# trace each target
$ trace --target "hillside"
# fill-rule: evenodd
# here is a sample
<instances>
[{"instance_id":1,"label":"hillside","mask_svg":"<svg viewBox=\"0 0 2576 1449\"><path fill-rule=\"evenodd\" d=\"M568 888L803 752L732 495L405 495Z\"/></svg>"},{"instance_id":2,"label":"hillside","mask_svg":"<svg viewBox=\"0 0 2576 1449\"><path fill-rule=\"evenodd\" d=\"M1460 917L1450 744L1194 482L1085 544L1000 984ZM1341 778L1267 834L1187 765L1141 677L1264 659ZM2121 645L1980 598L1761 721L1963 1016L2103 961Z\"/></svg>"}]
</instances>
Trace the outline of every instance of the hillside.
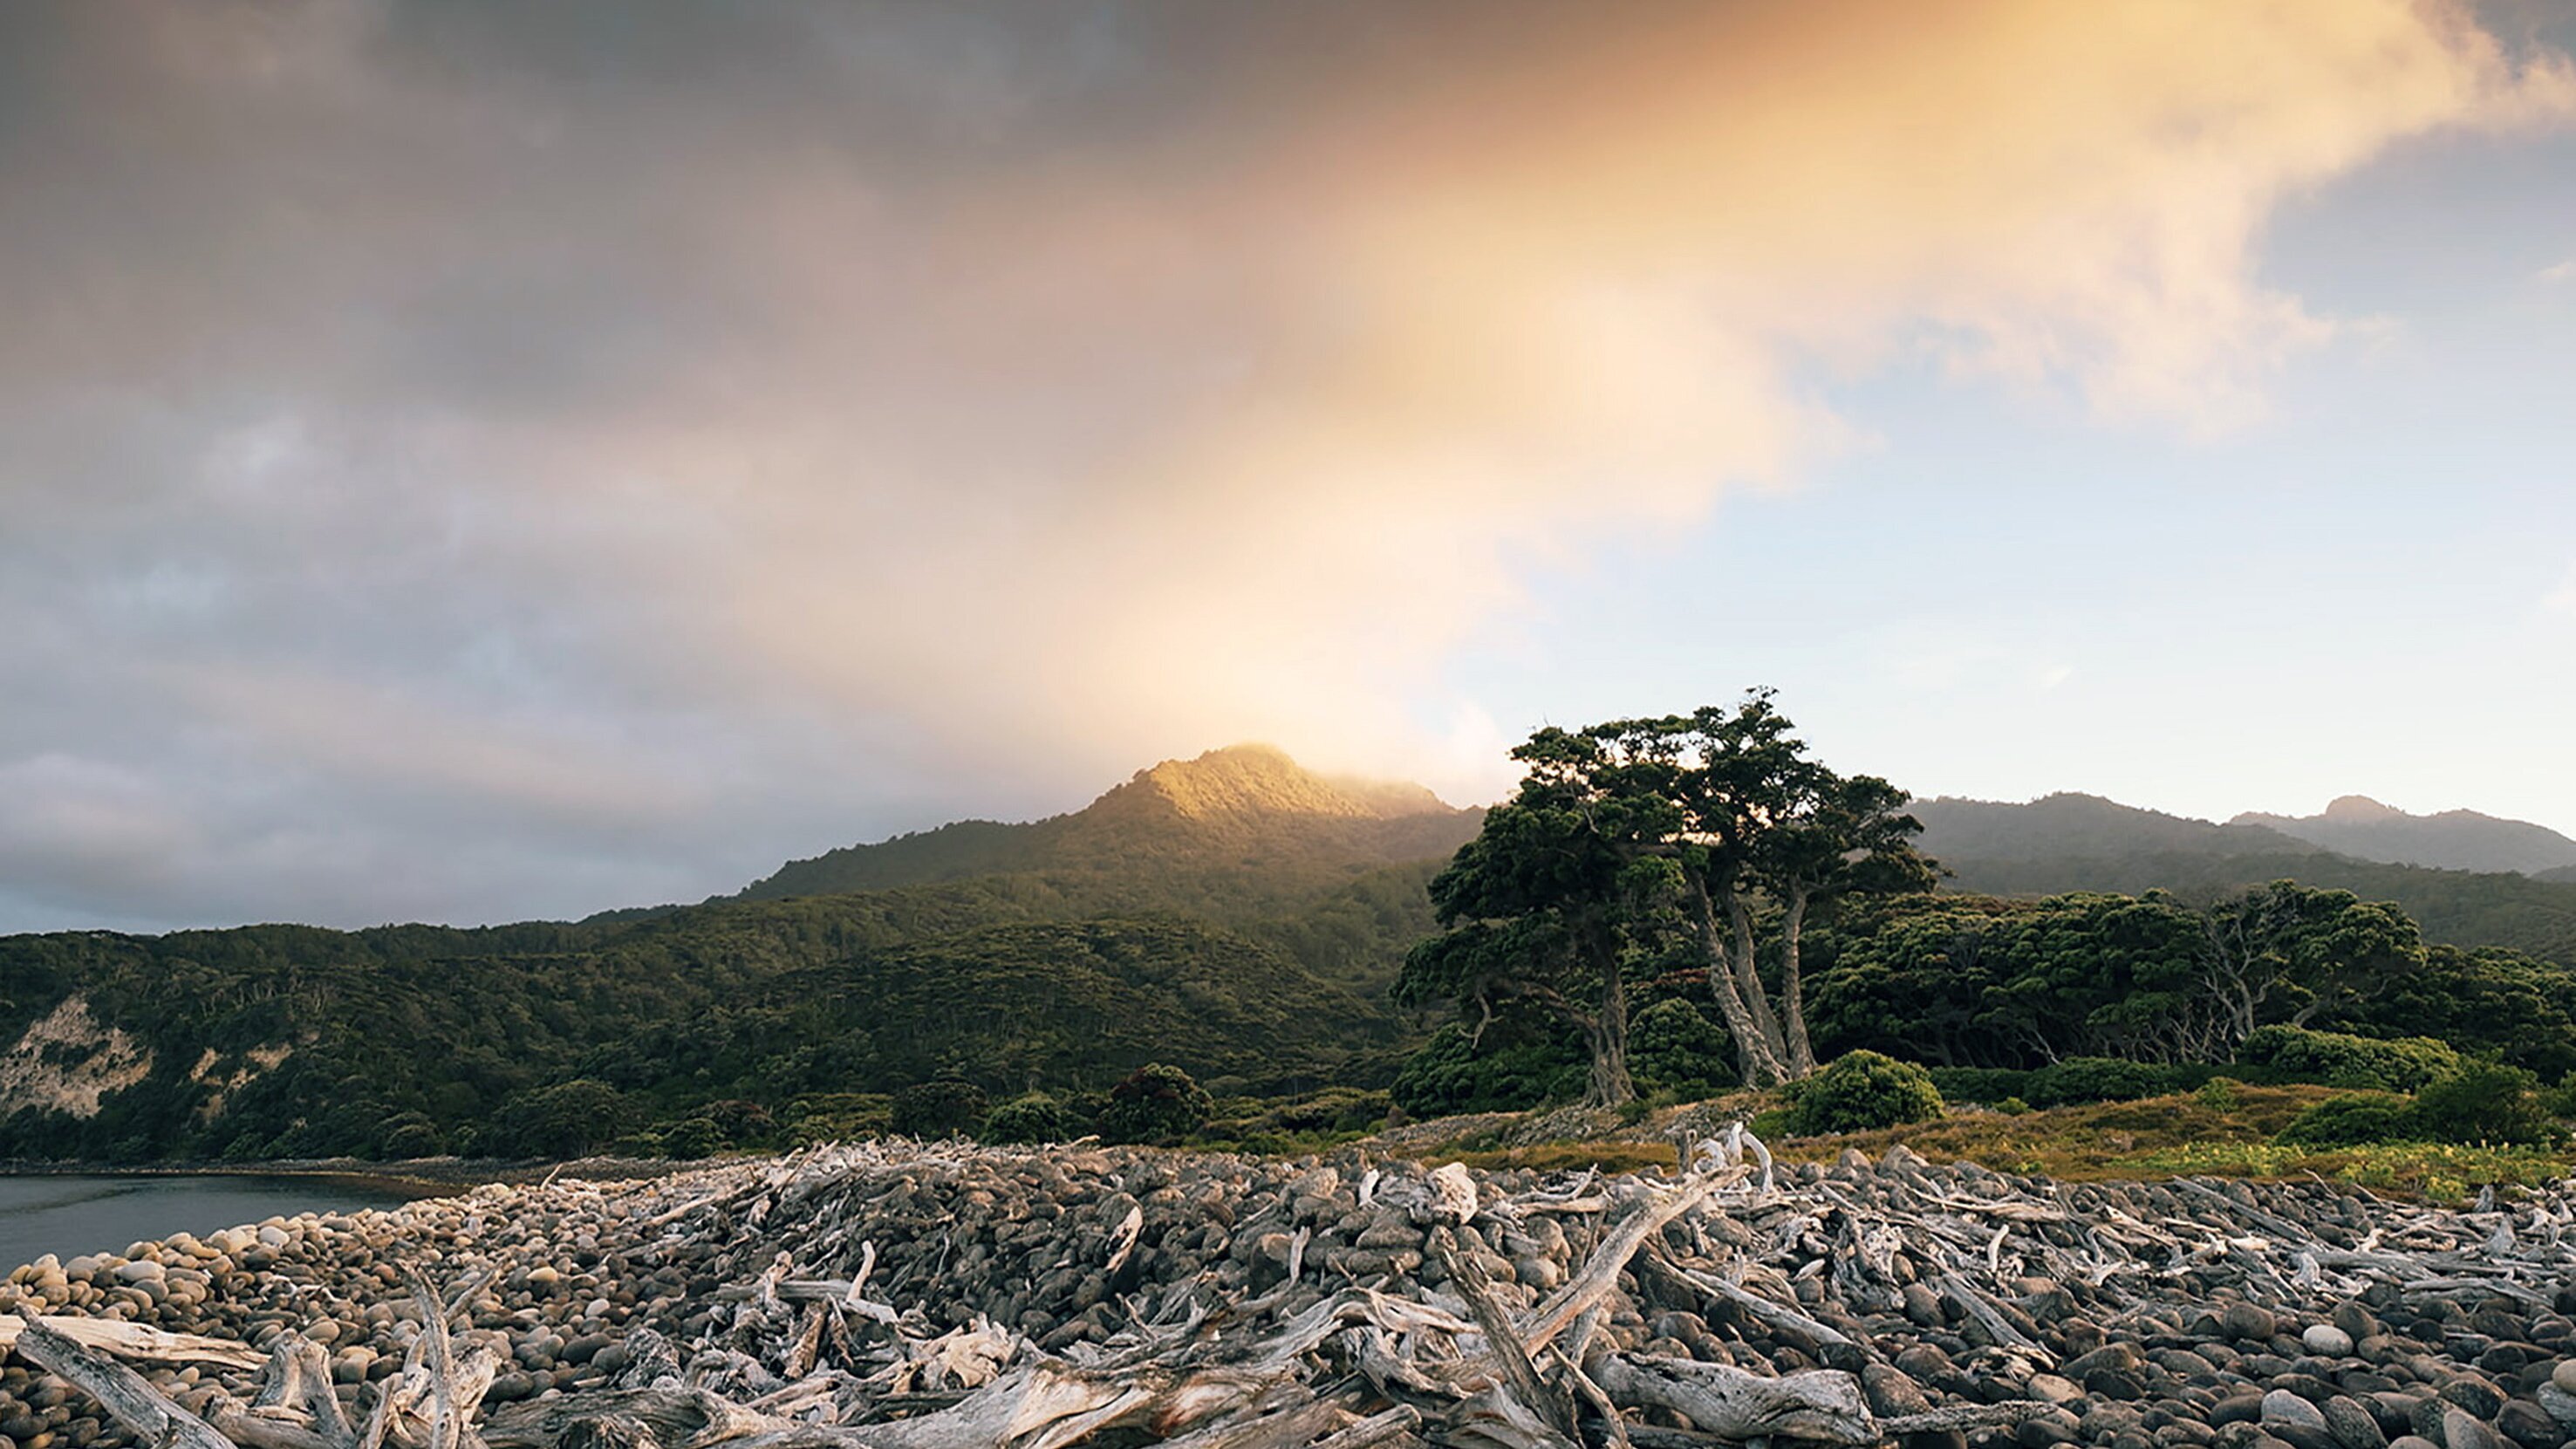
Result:
<instances>
[{"instance_id":1,"label":"hillside","mask_svg":"<svg viewBox=\"0 0 2576 1449\"><path fill-rule=\"evenodd\" d=\"M2201 899L2279 878L2354 891L2368 899L2395 901L2420 923L2430 941L2501 946L2576 965L2576 882L2546 880L2509 872L2469 872L2370 861L2342 855L2245 819L2222 825L2143 810L2091 796L2054 795L2026 804L1937 799L1916 801L1908 808L1927 825L1920 844L1949 870L1948 889L2012 895L2042 895L2073 891L2136 893L2158 888Z\"/></svg>"},{"instance_id":2,"label":"hillside","mask_svg":"<svg viewBox=\"0 0 2576 1449\"><path fill-rule=\"evenodd\" d=\"M2234 817L2230 825L2265 828L2338 853L2368 861L2467 871L2536 874L2553 871L2576 873L2576 840L2543 826L2462 809L2417 816L2360 795L2337 798L2319 815L2296 818L2247 812Z\"/></svg>"},{"instance_id":3,"label":"hillside","mask_svg":"<svg viewBox=\"0 0 2576 1449\"><path fill-rule=\"evenodd\" d=\"M967 821L796 861L738 893L737 899L757 900L887 889L1004 874L1044 874L1104 903L1194 908L1231 916L1269 908L1376 867L1446 857L1477 832L1482 811L1453 809L1419 786L1324 777L1304 770L1268 746L1240 745L1145 769L1077 812L1021 824Z\"/></svg>"},{"instance_id":4,"label":"hillside","mask_svg":"<svg viewBox=\"0 0 2576 1449\"><path fill-rule=\"evenodd\" d=\"M638 1125L735 1098L784 1111L804 1097L893 1092L938 1074L958 1074L999 1095L1034 1086L1094 1091L1157 1059L1234 1090L1287 1091L1391 1076L1405 1029L1384 995L1404 948L1431 927L1425 881L1479 820L1415 787L1325 779L1267 749L1239 748L1147 769L1080 812L1023 826L973 822L791 865L734 899L476 930L411 925L353 932L283 925L139 936L89 931L0 938L0 1158L275 1157L375 1151L398 1135L411 1148L503 1146L508 1123L556 1086L587 1077L613 1086Z\"/></svg>"}]
</instances>

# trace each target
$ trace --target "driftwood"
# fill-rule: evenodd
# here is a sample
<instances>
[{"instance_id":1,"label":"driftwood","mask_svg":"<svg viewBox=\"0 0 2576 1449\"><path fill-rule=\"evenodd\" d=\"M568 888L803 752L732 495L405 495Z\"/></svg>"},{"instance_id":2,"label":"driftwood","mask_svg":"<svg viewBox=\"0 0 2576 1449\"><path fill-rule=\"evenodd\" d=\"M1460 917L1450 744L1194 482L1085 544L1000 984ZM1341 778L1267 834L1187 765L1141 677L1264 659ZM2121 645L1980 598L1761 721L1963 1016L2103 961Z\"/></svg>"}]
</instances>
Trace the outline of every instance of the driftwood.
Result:
<instances>
[{"instance_id":1,"label":"driftwood","mask_svg":"<svg viewBox=\"0 0 2576 1449\"><path fill-rule=\"evenodd\" d=\"M1732 1439L1786 1437L1842 1444L1872 1443L1882 1436L1856 1381L1849 1374L1825 1369L1767 1379L1727 1365L1618 1353L1599 1356L1590 1367L1592 1375L1617 1402L1668 1409L1681 1414L1705 1432Z\"/></svg>"},{"instance_id":2,"label":"driftwood","mask_svg":"<svg viewBox=\"0 0 2576 1449\"><path fill-rule=\"evenodd\" d=\"M238 1344L76 1316L0 1321L21 1352L99 1400L132 1439L164 1449L1078 1449L1089 1444L1176 1443L1185 1449L1639 1449L1789 1439L1845 1448L2005 1428L2052 1409L2015 1393L2032 1368L2086 1351L2055 1330L2075 1312L2115 1329L2125 1315L2158 1315L2165 1335L2204 1311L2211 1281L2315 1318L2377 1284L2375 1302L2537 1307L2576 1277L2576 1190L2451 1213L2346 1197L2326 1201L2313 1226L2190 1182L2137 1188L2030 1183L1972 1169L1930 1169L1899 1147L1877 1164L1776 1168L1742 1132L1675 1143L1683 1171L1662 1176L1484 1176L1402 1162L1323 1166L1212 1161L1211 1175L1241 1174L1203 1214L1209 1183L1085 1146L1007 1153L962 1144L874 1144L612 1188L486 1189L474 1212L543 1218L555 1253L570 1202L600 1255L677 1265L695 1281L683 1307L637 1305L577 1331L607 1332L621 1357L532 1359L515 1403L485 1404L508 1353L535 1335L490 1286L511 1264L470 1253L444 1293L417 1277L349 1406L322 1347L290 1330L264 1356ZM1885 1394L1899 1345L1945 1312L1955 1330L1992 1345L1958 1361L1976 1392L1938 1375ZM201 1368L192 1414L109 1355ZM564 1339L609 1311L550 1308Z\"/></svg>"},{"instance_id":3,"label":"driftwood","mask_svg":"<svg viewBox=\"0 0 2576 1449\"><path fill-rule=\"evenodd\" d=\"M16 1352L94 1398L116 1421L143 1438L146 1443L171 1449L230 1449L231 1442L206 1423L169 1400L133 1370L85 1346L41 1321L27 1325L16 1341Z\"/></svg>"},{"instance_id":4,"label":"driftwood","mask_svg":"<svg viewBox=\"0 0 2576 1449\"><path fill-rule=\"evenodd\" d=\"M122 1359L175 1365L198 1364L237 1368L259 1368L263 1356L245 1343L193 1334L167 1332L145 1325L111 1319L96 1319L64 1315L42 1315L31 1320L20 1315L0 1313L0 1358L14 1350L31 1321L86 1348Z\"/></svg>"}]
</instances>

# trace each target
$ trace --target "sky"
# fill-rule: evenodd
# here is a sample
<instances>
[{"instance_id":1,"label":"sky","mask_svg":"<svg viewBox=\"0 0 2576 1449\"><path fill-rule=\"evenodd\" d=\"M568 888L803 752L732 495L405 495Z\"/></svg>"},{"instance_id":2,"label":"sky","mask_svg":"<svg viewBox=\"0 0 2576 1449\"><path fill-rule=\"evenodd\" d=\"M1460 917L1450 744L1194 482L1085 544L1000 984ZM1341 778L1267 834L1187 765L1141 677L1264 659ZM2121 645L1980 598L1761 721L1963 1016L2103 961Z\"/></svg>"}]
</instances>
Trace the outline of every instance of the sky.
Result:
<instances>
[{"instance_id":1,"label":"sky","mask_svg":"<svg viewBox=\"0 0 2576 1449\"><path fill-rule=\"evenodd\" d=\"M2560 0L1537 2L703 4L666 0L24 0L0 15L0 930L535 919L726 892L794 857L962 817L1029 818L1071 809L1154 760L1260 739L1321 767L1417 779L1464 803L1507 792L1509 746L1536 725L1685 710L1767 684L1827 763L1930 794L2018 800L2070 788L2182 814L2309 813L2352 791L2420 812L2461 806L2576 829L2576 5Z\"/></svg>"}]
</instances>

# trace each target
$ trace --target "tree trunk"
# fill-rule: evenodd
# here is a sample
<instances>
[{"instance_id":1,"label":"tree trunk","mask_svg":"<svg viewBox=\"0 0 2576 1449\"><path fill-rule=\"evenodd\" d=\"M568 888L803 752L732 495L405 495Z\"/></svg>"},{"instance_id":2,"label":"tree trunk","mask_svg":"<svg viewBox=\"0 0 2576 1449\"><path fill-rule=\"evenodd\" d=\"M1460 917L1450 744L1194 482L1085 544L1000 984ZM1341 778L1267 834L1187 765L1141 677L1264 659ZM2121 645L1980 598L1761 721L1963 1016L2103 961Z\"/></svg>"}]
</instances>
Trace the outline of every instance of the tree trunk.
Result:
<instances>
[{"instance_id":1,"label":"tree trunk","mask_svg":"<svg viewBox=\"0 0 2576 1449\"><path fill-rule=\"evenodd\" d=\"M1584 1025L1591 1058L1587 1105L1615 1106L1634 1100L1636 1093L1627 1062L1628 1022L1624 983L1615 951L1600 950L1601 970L1604 985L1599 1009Z\"/></svg>"},{"instance_id":2,"label":"tree trunk","mask_svg":"<svg viewBox=\"0 0 2576 1449\"><path fill-rule=\"evenodd\" d=\"M1788 1065L1797 1078L1813 1075L1817 1065L1804 1018L1800 950L1803 922L1810 900L1810 892L1803 888L1792 888L1785 908L1782 1000Z\"/></svg>"},{"instance_id":3,"label":"tree trunk","mask_svg":"<svg viewBox=\"0 0 2576 1449\"><path fill-rule=\"evenodd\" d=\"M1737 1045L1744 1084L1758 1088L1774 1086L1786 1079L1785 1064L1770 1056L1735 978L1705 883L1693 878L1692 884L1697 926L1702 943L1711 990L1729 1032Z\"/></svg>"},{"instance_id":4,"label":"tree trunk","mask_svg":"<svg viewBox=\"0 0 2576 1449\"><path fill-rule=\"evenodd\" d=\"M1791 1071L1790 1055L1784 1034L1758 970L1757 949L1750 904L1741 896L1730 890L1727 903L1734 944L1733 965L1738 986L1746 998L1756 1026L1782 1080L1789 1080L1804 1074Z\"/></svg>"}]
</instances>

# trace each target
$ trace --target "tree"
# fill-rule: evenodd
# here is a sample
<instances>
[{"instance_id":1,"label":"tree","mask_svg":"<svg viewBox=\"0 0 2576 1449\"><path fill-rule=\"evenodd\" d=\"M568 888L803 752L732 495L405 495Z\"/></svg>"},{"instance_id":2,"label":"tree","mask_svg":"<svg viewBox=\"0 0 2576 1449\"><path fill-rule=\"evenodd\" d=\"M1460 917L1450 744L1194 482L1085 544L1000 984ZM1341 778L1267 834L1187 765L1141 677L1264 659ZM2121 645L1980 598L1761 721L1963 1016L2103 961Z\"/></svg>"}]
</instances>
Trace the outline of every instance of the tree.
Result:
<instances>
[{"instance_id":1,"label":"tree","mask_svg":"<svg viewBox=\"0 0 2576 1449\"><path fill-rule=\"evenodd\" d=\"M1671 869L1651 856L1651 845L1670 832L1671 807L1657 795L1636 789L1618 773L1619 763L1587 735L1549 728L1537 732L1512 755L1530 768L1512 800L1489 811L1480 831L1429 884L1437 920L1446 930L1410 950L1394 991L1402 1005L1443 997L1477 1006L1482 1029L1500 1002L1518 997L1573 1025L1582 1033L1591 1063L1585 1102L1613 1106L1636 1096L1627 1063L1626 957L1671 887Z\"/></svg>"},{"instance_id":2,"label":"tree","mask_svg":"<svg viewBox=\"0 0 2576 1449\"><path fill-rule=\"evenodd\" d=\"M2306 887L2280 879L2215 906L2208 912L2199 999L2210 1013L2210 1037L2203 1059L2224 1061L2258 1026L2277 1019L2302 1028L2321 1014L2330 1016L2373 994L2381 984L2424 964L2425 950L2416 923L2392 903L2361 902L2352 892Z\"/></svg>"},{"instance_id":3,"label":"tree","mask_svg":"<svg viewBox=\"0 0 2576 1449\"><path fill-rule=\"evenodd\" d=\"M1901 809L1907 794L1877 776L1841 776L1810 757L1768 689L1755 689L1734 709L1706 706L1689 715L1609 722L1582 732L1600 754L1594 773L1608 788L1649 795L1663 810L1638 812L1639 827L1657 831L1647 852L1670 866L1678 911L1701 946L1714 999L1738 1049L1746 1082L1760 1087L1805 1078L1817 1065L1806 1020L1801 947L1810 911L1846 896L1928 890L1938 869L1909 842L1923 827ZM1763 922L1774 921L1777 1002L1763 975Z\"/></svg>"},{"instance_id":4,"label":"tree","mask_svg":"<svg viewBox=\"0 0 2576 1449\"><path fill-rule=\"evenodd\" d=\"M1415 947L1398 982L1399 1001L1453 998L1489 1014L1495 1001L1516 997L1537 1003L1581 1029L1592 1060L1587 1102L1628 1101L1626 972L1676 937L1695 943L1746 1082L1762 1087L1807 1076L1817 1066L1805 1018L1801 941L1811 911L1847 896L1928 888L1935 868L1909 844L1920 825L1900 810L1905 794L1877 777L1841 777L1808 757L1766 690L1752 691L1739 707L1536 732L1512 753L1528 770L1513 799L1489 813L1482 831L1431 884L1441 934ZM1778 980L1777 1001L1763 974L1766 958Z\"/></svg>"}]
</instances>

